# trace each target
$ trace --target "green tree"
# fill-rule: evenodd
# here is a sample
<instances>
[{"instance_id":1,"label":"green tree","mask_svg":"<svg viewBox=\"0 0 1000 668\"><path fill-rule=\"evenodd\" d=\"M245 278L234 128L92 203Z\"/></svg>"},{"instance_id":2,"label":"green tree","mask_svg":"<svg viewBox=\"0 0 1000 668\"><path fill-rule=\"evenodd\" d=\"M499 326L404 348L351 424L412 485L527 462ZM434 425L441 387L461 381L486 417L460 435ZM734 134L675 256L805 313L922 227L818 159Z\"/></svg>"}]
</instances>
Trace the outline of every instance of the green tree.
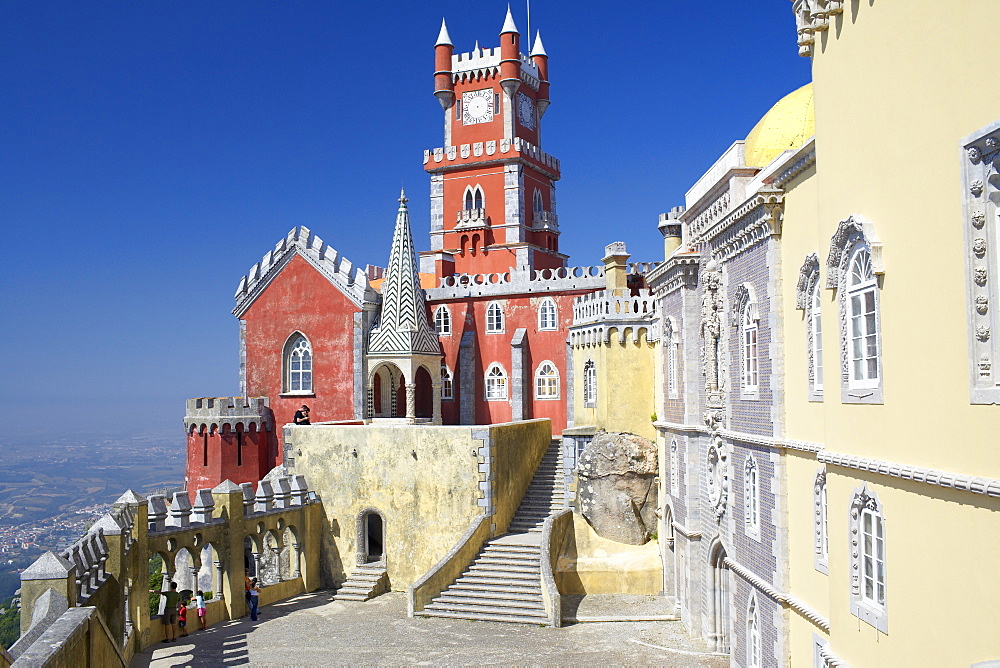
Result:
<instances>
[{"instance_id":1,"label":"green tree","mask_svg":"<svg viewBox=\"0 0 1000 668\"><path fill-rule=\"evenodd\" d=\"M20 632L20 611L11 597L0 602L0 608L6 609L4 613L0 615L0 643L5 648L9 648L19 638Z\"/></svg>"},{"instance_id":2,"label":"green tree","mask_svg":"<svg viewBox=\"0 0 1000 668\"><path fill-rule=\"evenodd\" d=\"M159 592L162 590L163 576L162 568L163 564L162 558L158 553L153 555L149 562L149 589L153 591L149 595L149 601L150 617L157 616L159 610L160 598Z\"/></svg>"}]
</instances>

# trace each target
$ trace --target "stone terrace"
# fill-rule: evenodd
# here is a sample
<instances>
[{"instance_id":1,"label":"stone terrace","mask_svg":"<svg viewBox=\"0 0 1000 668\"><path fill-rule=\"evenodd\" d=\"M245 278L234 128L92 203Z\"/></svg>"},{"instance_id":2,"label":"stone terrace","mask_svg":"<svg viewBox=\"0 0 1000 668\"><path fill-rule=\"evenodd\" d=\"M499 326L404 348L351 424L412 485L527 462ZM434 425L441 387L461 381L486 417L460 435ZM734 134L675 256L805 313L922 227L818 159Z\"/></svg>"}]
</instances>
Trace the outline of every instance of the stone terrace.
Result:
<instances>
[{"instance_id":1,"label":"stone terrace","mask_svg":"<svg viewBox=\"0 0 1000 668\"><path fill-rule=\"evenodd\" d=\"M195 631L174 643L156 645L134 656L131 665L142 667L246 665L449 665L462 664L489 665L635 665L728 667L728 657L706 654L704 644L688 638L679 622L619 622L574 624L561 629L513 624L425 618L406 618L406 595L395 591L362 604L333 602L331 591L303 595L263 608L260 620L254 624L247 617L217 624L204 632Z\"/></svg>"}]
</instances>

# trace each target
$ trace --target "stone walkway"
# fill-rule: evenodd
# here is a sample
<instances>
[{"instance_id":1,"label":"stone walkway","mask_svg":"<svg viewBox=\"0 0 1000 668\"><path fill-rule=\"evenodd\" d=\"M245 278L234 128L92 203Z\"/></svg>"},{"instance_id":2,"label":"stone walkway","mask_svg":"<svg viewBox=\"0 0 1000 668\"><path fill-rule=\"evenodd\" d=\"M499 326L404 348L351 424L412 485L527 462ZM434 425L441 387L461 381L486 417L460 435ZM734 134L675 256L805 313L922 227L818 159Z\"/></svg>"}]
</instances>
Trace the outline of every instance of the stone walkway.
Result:
<instances>
[{"instance_id":1,"label":"stone walkway","mask_svg":"<svg viewBox=\"0 0 1000 668\"><path fill-rule=\"evenodd\" d=\"M264 608L259 622L250 622L248 618L218 624L204 632L197 631L175 643L161 644L133 657L132 667L213 666L457 665L642 665L722 668L729 665L728 658L704 653L704 644L688 638L679 622L626 622L573 624L560 629L513 624L427 618L407 618L405 593L393 592L364 603L333 603L330 591L304 595Z\"/></svg>"}]
</instances>

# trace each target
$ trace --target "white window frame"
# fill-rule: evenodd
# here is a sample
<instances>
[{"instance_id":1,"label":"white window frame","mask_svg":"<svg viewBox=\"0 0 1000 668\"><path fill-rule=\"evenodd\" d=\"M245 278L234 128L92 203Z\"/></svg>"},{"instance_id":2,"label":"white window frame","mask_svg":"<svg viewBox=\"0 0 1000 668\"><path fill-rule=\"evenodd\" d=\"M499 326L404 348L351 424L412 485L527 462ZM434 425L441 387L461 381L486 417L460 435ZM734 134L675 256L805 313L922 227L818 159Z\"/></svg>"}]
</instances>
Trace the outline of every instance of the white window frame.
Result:
<instances>
[{"instance_id":1,"label":"white window frame","mask_svg":"<svg viewBox=\"0 0 1000 668\"><path fill-rule=\"evenodd\" d=\"M850 547L852 580L851 585L851 613L883 633L888 633L886 561L886 525L882 505L877 496L866 484L855 491L850 510Z\"/></svg>"},{"instance_id":2,"label":"white window frame","mask_svg":"<svg viewBox=\"0 0 1000 668\"><path fill-rule=\"evenodd\" d=\"M744 478L745 530L747 535L756 539L760 540L760 502L761 498L760 491L760 467L756 459L752 454L748 454L744 467Z\"/></svg>"},{"instance_id":3,"label":"white window frame","mask_svg":"<svg viewBox=\"0 0 1000 668\"><path fill-rule=\"evenodd\" d=\"M463 197L463 210L467 211L485 209L485 198L483 188L478 184L466 187Z\"/></svg>"},{"instance_id":4,"label":"white window frame","mask_svg":"<svg viewBox=\"0 0 1000 668\"><path fill-rule=\"evenodd\" d=\"M310 340L301 331L295 331L286 341L283 352L283 395L295 395L312 396L314 392L314 356ZM297 379L299 387L294 389ZM294 368L298 359L298 369ZM308 364L308 369L304 368Z\"/></svg>"},{"instance_id":5,"label":"white window frame","mask_svg":"<svg viewBox=\"0 0 1000 668\"><path fill-rule=\"evenodd\" d=\"M597 397L597 390L596 367L595 363L592 359L588 359L584 364L583 373L583 398L585 407L596 407Z\"/></svg>"},{"instance_id":6,"label":"white window frame","mask_svg":"<svg viewBox=\"0 0 1000 668\"><path fill-rule=\"evenodd\" d=\"M439 337L444 336L450 336L452 332L452 321L449 307L440 304L435 311L434 316L434 324L436 332Z\"/></svg>"},{"instance_id":7,"label":"white window frame","mask_svg":"<svg viewBox=\"0 0 1000 668\"><path fill-rule=\"evenodd\" d=\"M756 314L756 309L753 302L749 302L742 307L740 322L741 372L741 388L744 396L755 397L759 394L759 335L758 320Z\"/></svg>"},{"instance_id":8,"label":"white window frame","mask_svg":"<svg viewBox=\"0 0 1000 668\"><path fill-rule=\"evenodd\" d=\"M746 620L747 628L747 668L761 668L762 664L762 638L760 624L759 606L755 592L751 592L748 601Z\"/></svg>"},{"instance_id":9,"label":"white window frame","mask_svg":"<svg viewBox=\"0 0 1000 668\"><path fill-rule=\"evenodd\" d=\"M509 382L507 373L503 367L498 363L494 363L489 366L484 376L484 390L485 400L490 401L506 401L509 394L508 390Z\"/></svg>"},{"instance_id":10,"label":"white window frame","mask_svg":"<svg viewBox=\"0 0 1000 668\"><path fill-rule=\"evenodd\" d=\"M540 188L536 188L533 193L532 199L533 205L533 213L541 213L544 209L544 203Z\"/></svg>"},{"instance_id":11,"label":"white window frame","mask_svg":"<svg viewBox=\"0 0 1000 668\"><path fill-rule=\"evenodd\" d=\"M538 312L538 327L539 331L556 331L558 328L558 310L554 300L547 297L540 302Z\"/></svg>"},{"instance_id":12,"label":"white window frame","mask_svg":"<svg viewBox=\"0 0 1000 668\"><path fill-rule=\"evenodd\" d=\"M812 392L822 398L824 386L823 341L821 288L818 278L814 283L810 297L808 317L811 330L810 341L812 356Z\"/></svg>"},{"instance_id":13,"label":"white window frame","mask_svg":"<svg viewBox=\"0 0 1000 668\"><path fill-rule=\"evenodd\" d=\"M535 398L538 400L558 400L560 397L560 377L559 372L555 364L549 360L545 360L539 364L536 370L535 377Z\"/></svg>"},{"instance_id":14,"label":"white window frame","mask_svg":"<svg viewBox=\"0 0 1000 668\"><path fill-rule=\"evenodd\" d=\"M505 319L503 309L499 302L494 301L488 305L486 315L486 334L502 334L505 330Z\"/></svg>"},{"instance_id":15,"label":"white window frame","mask_svg":"<svg viewBox=\"0 0 1000 668\"><path fill-rule=\"evenodd\" d=\"M878 284L873 271L871 254L866 244L860 243L853 249L849 260L846 278L847 286L847 311L848 383L849 389L866 389L877 388L881 382L881 330L879 318ZM858 278L858 268L864 275ZM857 373L860 365L861 373Z\"/></svg>"},{"instance_id":16,"label":"white window frame","mask_svg":"<svg viewBox=\"0 0 1000 668\"><path fill-rule=\"evenodd\" d=\"M440 392L442 400L454 400L454 378L450 369L443 363L441 365L441 387Z\"/></svg>"},{"instance_id":17,"label":"white window frame","mask_svg":"<svg viewBox=\"0 0 1000 668\"><path fill-rule=\"evenodd\" d=\"M814 567L818 571L828 575L829 548L828 495L826 481L827 472L825 466L819 469L814 479L813 493L814 509L813 515L814 525Z\"/></svg>"}]
</instances>

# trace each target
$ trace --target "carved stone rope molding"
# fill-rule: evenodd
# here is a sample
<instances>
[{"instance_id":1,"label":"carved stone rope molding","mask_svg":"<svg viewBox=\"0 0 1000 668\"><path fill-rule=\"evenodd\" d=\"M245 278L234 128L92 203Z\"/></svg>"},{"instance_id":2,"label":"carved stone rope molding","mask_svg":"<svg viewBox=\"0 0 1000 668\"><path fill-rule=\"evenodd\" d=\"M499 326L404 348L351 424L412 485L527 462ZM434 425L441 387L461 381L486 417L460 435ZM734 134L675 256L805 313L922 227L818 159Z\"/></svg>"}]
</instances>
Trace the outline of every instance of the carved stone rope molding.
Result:
<instances>
[{"instance_id":1,"label":"carved stone rope molding","mask_svg":"<svg viewBox=\"0 0 1000 668\"><path fill-rule=\"evenodd\" d=\"M828 643L821 648L820 653L821 658L825 661L826 666L837 668L849 668L849 664L845 661L833 653Z\"/></svg>"},{"instance_id":2,"label":"carved stone rope molding","mask_svg":"<svg viewBox=\"0 0 1000 668\"><path fill-rule=\"evenodd\" d=\"M728 568L768 596L780 604L791 608L826 633L830 633L830 622L815 610L793 595L781 593L775 589L769 584L746 568L727 556L723 561Z\"/></svg>"},{"instance_id":3,"label":"carved stone rope molding","mask_svg":"<svg viewBox=\"0 0 1000 668\"><path fill-rule=\"evenodd\" d=\"M821 462L894 477L1000 498L1000 479L985 478L952 473L949 472L854 456L821 451L817 455L817 460Z\"/></svg>"}]
</instances>

